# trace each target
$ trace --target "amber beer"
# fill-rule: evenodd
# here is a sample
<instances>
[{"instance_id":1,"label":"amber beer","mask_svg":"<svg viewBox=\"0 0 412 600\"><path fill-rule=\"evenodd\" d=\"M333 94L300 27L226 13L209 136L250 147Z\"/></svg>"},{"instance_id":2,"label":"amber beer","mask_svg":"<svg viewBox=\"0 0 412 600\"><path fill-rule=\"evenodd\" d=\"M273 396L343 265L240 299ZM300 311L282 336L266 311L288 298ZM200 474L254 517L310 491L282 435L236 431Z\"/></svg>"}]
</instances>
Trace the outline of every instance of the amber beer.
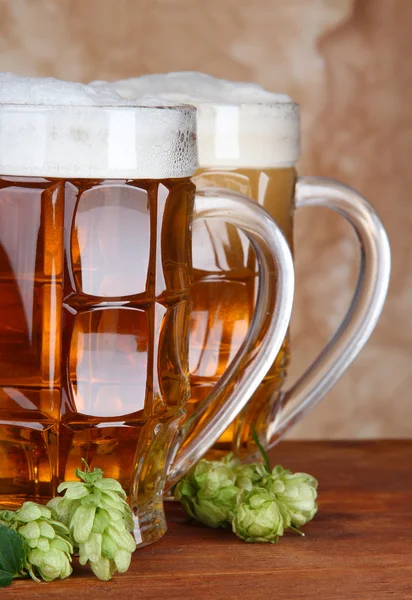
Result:
<instances>
[{"instance_id":1,"label":"amber beer","mask_svg":"<svg viewBox=\"0 0 412 600\"><path fill-rule=\"evenodd\" d=\"M150 107L60 106L51 97L49 106L0 105L0 505L13 506L31 498L44 501L54 495L59 481L73 477L83 458L105 470L105 476L117 478L128 492L131 484L139 488L139 501L160 497L166 458L183 414L182 408L189 395L187 336L190 309L191 255L190 229L195 187L189 177L196 168L195 126L194 109L167 107L159 119L159 110Z\"/></svg>"},{"instance_id":2,"label":"amber beer","mask_svg":"<svg viewBox=\"0 0 412 600\"><path fill-rule=\"evenodd\" d=\"M3 503L17 495L49 497L54 493L56 482L72 475L85 451L89 464L97 462L107 475L119 479L127 489L139 437L154 434L147 402L153 402L162 418L176 419L177 406L162 406L160 388L168 399L187 398L188 389L183 340L169 340L166 333L157 349L158 377L145 378L145 372L156 351L155 339L166 322L188 322L188 263L189 241L185 235L193 204L193 184L187 179L114 183L107 180L22 178L2 177L0 181L0 340L1 409L11 419L1 424L2 461L0 467L0 486ZM182 234L178 251L171 254L168 239L178 229ZM166 270L169 280L160 278L155 269L157 261L174 266ZM163 249L158 246L157 237L164 210L167 216L162 232ZM164 431L165 451L170 433ZM158 455L161 465L165 458ZM61 338L58 326L62 323Z\"/></svg>"},{"instance_id":3,"label":"amber beer","mask_svg":"<svg viewBox=\"0 0 412 600\"><path fill-rule=\"evenodd\" d=\"M241 346L253 317L259 275L254 251L245 236L235 228L223 222L198 222L193 225L193 250L194 280L191 293L193 304L190 323L190 339L189 362L191 377L191 396L189 407L201 402L220 378ZM296 173L294 167L278 168L236 168L222 169L205 167L197 170L194 180L199 189L209 186L225 187L249 196L261 204L273 217L283 232L291 248L293 241L293 204ZM250 436L249 425L261 421L266 422L266 415L277 402L282 384L286 376L290 352L289 339L286 338L281 350L271 368L245 410L219 440L215 446L216 451L242 450Z\"/></svg>"},{"instance_id":4,"label":"amber beer","mask_svg":"<svg viewBox=\"0 0 412 600\"><path fill-rule=\"evenodd\" d=\"M221 186L248 195L265 208L279 225L292 249L293 235L294 196L296 177L295 163L299 157L299 108L283 95L272 94L253 86L226 83L226 89L216 90L217 80L206 81L202 91L204 100L193 99L198 111L199 158L200 167L193 178L198 189L210 186ZM191 394L190 405L195 405L203 400L224 372L242 345L254 315L259 273L253 247L239 231L221 221L214 223L195 223L193 231L193 249L194 283L192 289L193 310L191 314L189 364L191 377ZM253 424L259 433L263 433L279 410L282 384L287 374L290 354L289 340L287 336L273 365L242 413L214 446L215 455L232 450L239 454L250 455L250 425Z\"/></svg>"}]
</instances>

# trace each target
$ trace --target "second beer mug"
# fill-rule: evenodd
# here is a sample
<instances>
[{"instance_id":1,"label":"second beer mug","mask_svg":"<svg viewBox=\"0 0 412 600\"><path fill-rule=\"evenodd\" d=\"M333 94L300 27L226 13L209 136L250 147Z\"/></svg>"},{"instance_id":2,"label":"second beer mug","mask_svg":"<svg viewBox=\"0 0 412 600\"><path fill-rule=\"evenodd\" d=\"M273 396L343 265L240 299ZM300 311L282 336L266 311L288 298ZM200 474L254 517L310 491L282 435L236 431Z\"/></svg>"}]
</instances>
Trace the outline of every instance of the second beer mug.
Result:
<instances>
[{"instance_id":1,"label":"second beer mug","mask_svg":"<svg viewBox=\"0 0 412 600\"><path fill-rule=\"evenodd\" d=\"M300 156L300 132L299 107L286 96L268 92L253 84L223 81L198 73L182 73L150 75L111 84L125 97L137 97L151 92L192 104L198 108L199 168L194 178L198 190L216 185L247 194L268 211L280 227L292 248L294 211L304 207L326 207L340 214L351 224L359 241L361 261L357 286L347 314L335 335L312 365L291 389L283 389L289 363L290 343L287 337L279 354L245 410L220 439L214 450L218 452L230 450L251 457L255 449L250 434L250 425L254 425L266 447L273 445L295 423L325 395L355 358L375 327L384 302L388 286L390 267L390 251L385 231L374 210L359 193L337 182L319 178L297 177L295 165ZM196 410L228 367L242 344L253 320L259 274L254 249L242 233L231 225L221 222L196 222L193 233L194 285L192 289L193 304L190 339L191 407Z\"/></svg>"},{"instance_id":2,"label":"second beer mug","mask_svg":"<svg viewBox=\"0 0 412 600\"><path fill-rule=\"evenodd\" d=\"M241 195L217 189L197 195L190 179L197 167L195 109L187 106L126 106L114 92L48 80L29 80L3 75L0 88L0 504L5 507L17 506L26 500L48 501L61 481L72 478L82 459L122 482L134 511L137 543L145 544L159 538L166 529L162 501L164 485L173 483L208 450L243 407L276 356L288 327L293 295L293 264L286 242L268 213ZM202 420L201 431L188 441L189 430L180 429L189 396L188 335L192 271L191 254L191 227L193 219L223 219L242 230L256 250L262 275L255 320L236 360L193 417Z\"/></svg>"}]
</instances>

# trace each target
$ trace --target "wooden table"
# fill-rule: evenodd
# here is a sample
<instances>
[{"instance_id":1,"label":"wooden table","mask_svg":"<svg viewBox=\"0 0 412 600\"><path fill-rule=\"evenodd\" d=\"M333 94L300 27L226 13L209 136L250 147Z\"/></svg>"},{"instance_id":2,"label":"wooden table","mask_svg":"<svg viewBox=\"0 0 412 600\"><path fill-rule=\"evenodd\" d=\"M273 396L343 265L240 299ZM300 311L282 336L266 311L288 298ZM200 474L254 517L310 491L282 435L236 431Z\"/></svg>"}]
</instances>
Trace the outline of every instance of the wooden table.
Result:
<instances>
[{"instance_id":1,"label":"wooden table","mask_svg":"<svg viewBox=\"0 0 412 600\"><path fill-rule=\"evenodd\" d=\"M15 581L11 587L0 591L0 598L29 599L106 600L152 599L275 600L377 600L385 598L396 600L412 599L412 441L370 441L364 442L283 442L272 453L271 460L293 470L306 471L317 477L320 483L319 511L314 521L305 527L306 538L287 533L277 545L243 543L228 531L210 529L188 523L180 507L171 502L167 507L169 530L161 541L136 552L129 571L109 582L100 582L84 568L76 567L76 573L67 580L42 585L29 581Z\"/></svg>"}]
</instances>

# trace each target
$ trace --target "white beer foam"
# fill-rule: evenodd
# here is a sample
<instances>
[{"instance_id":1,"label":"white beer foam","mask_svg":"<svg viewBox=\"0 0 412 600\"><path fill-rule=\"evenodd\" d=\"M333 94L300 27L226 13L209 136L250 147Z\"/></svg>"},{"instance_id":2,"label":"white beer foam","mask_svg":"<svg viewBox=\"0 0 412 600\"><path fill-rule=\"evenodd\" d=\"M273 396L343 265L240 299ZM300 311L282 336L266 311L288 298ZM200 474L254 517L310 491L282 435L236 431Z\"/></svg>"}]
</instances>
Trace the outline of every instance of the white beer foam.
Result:
<instances>
[{"instance_id":1,"label":"white beer foam","mask_svg":"<svg viewBox=\"0 0 412 600\"><path fill-rule=\"evenodd\" d=\"M299 108L288 96L267 91L257 84L236 82L219 79L197 72L177 72L166 74L149 75L113 82L109 85L126 99L138 100L152 94L162 98L193 104L198 109L199 165L206 167L279 167L292 165L300 158L299 117ZM93 87L107 87L107 82L92 82Z\"/></svg>"},{"instance_id":2,"label":"white beer foam","mask_svg":"<svg viewBox=\"0 0 412 600\"><path fill-rule=\"evenodd\" d=\"M150 179L185 177L191 176L197 167L196 128L195 109L186 105L180 106L175 102L153 97L138 105L121 97L112 86L95 86L57 80L52 78L26 78L3 72L0 76L0 175L55 177L65 178Z\"/></svg>"}]
</instances>

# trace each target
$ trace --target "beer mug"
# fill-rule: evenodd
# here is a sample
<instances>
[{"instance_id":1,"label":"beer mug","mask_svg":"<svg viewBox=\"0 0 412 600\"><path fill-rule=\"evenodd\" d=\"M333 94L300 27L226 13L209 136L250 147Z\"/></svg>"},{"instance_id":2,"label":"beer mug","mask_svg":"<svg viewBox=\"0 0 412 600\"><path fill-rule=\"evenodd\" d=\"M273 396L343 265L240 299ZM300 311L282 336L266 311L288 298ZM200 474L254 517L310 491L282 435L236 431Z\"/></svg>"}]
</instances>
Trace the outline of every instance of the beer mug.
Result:
<instances>
[{"instance_id":1,"label":"beer mug","mask_svg":"<svg viewBox=\"0 0 412 600\"><path fill-rule=\"evenodd\" d=\"M356 357L374 329L384 304L390 275L390 252L386 233L375 211L359 193L338 182L321 178L297 177L295 165L300 156L299 140L300 136L299 107L286 96L267 92L257 85L219 80L200 73L183 72L163 75L150 75L112 83L113 87L126 98L152 93L194 104L198 110L199 167L193 179L198 190L218 186L246 194L267 210L278 224L292 249L294 211L306 207L326 207L343 216L353 228L359 241L360 265L357 285L349 310L334 336L309 368L291 388L284 389L290 354L290 343L287 335L280 352L247 406L215 444L216 456L230 450L250 459L256 449L251 439L250 429L253 424L264 445L269 449L297 422L324 397ZM198 222L193 227L193 254L194 278L190 332L191 409L195 410L206 398L238 352L253 321L259 275L254 248L240 230L222 221Z\"/></svg>"},{"instance_id":2,"label":"beer mug","mask_svg":"<svg viewBox=\"0 0 412 600\"><path fill-rule=\"evenodd\" d=\"M74 478L74 470L81 466L81 459L104 470L105 476L117 478L125 489L135 515L137 543L146 544L159 538L166 530L162 501L164 485L171 485L208 450L244 406L278 352L287 329L291 311L293 291L293 262L285 239L269 215L249 199L226 190L211 189L196 195L191 178L197 167L195 108L174 105L118 106L109 91L97 94L86 87L3 76L0 91L0 504L11 508L28 499L44 502L54 495L59 482ZM181 426L190 394L188 360L188 332L191 303L191 221L204 219L210 222L222 219L241 229L256 251L261 272L256 317L236 359L193 418L203 420L200 432L187 443L188 432Z\"/></svg>"}]
</instances>

